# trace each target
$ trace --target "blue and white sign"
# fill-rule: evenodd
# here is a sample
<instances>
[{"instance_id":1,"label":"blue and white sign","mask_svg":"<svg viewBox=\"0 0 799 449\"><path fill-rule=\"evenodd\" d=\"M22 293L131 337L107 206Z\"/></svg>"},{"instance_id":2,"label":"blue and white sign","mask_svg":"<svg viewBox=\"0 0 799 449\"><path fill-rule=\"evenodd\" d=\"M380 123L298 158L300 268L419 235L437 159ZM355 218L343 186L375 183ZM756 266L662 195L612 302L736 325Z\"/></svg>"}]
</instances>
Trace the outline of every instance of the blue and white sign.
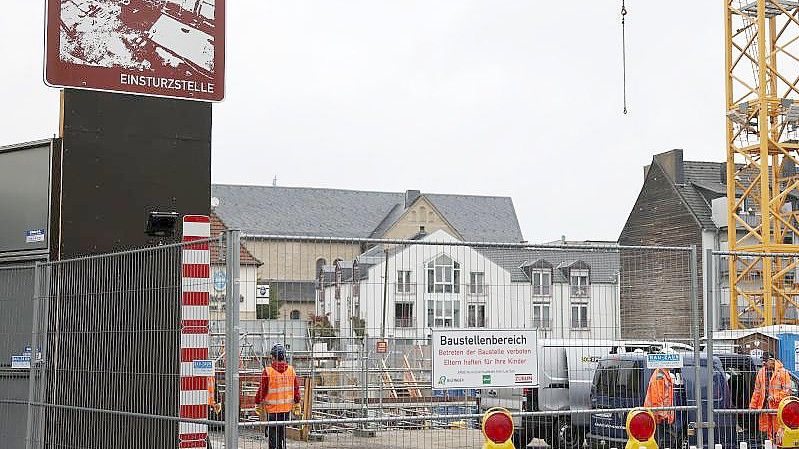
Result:
<instances>
[{"instance_id":1,"label":"blue and white sign","mask_svg":"<svg viewBox=\"0 0 799 449\"><path fill-rule=\"evenodd\" d=\"M31 230L26 231L26 243L34 243L41 242L45 241L45 229L37 229Z\"/></svg>"},{"instance_id":2,"label":"blue and white sign","mask_svg":"<svg viewBox=\"0 0 799 449\"><path fill-rule=\"evenodd\" d=\"M215 375L214 371L213 360L194 360L192 363L192 376L200 376L211 377Z\"/></svg>"},{"instance_id":3,"label":"blue and white sign","mask_svg":"<svg viewBox=\"0 0 799 449\"><path fill-rule=\"evenodd\" d=\"M646 367L650 369L663 368L671 369L682 368L683 366L683 359L681 354L677 353L656 353L654 354L647 354Z\"/></svg>"},{"instance_id":4,"label":"blue and white sign","mask_svg":"<svg viewBox=\"0 0 799 449\"><path fill-rule=\"evenodd\" d=\"M11 369L30 369L31 365L31 359L30 355L21 355L17 356L11 356Z\"/></svg>"},{"instance_id":5,"label":"blue and white sign","mask_svg":"<svg viewBox=\"0 0 799 449\"><path fill-rule=\"evenodd\" d=\"M213 280L213 284L216 291L225 291L226 287L226 276L225 272L221 271L214 272Z\"/></svg>"}]
</instances>

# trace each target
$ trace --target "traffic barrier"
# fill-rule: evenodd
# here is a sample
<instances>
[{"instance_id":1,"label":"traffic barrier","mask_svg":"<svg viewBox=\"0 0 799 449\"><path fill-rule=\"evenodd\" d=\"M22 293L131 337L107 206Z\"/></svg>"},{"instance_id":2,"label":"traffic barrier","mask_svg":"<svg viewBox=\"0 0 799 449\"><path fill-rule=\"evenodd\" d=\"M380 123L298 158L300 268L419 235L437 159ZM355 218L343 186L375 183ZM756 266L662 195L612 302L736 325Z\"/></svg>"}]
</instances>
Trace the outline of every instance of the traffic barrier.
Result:
<instances>
[{"instance_id":1,"label":"traffic barrier","mask_svg":"<svg viewBox=\"0 0 799 449\"><path fill-rule=\"evenodd\" d=\"M799 397L790 396L783 399L780 403L778 408L777 417L779 428L777 434L776 442L778 447L787 448L795 448L799 447Z\"/></svg>"},{"instance_id":2,"label":"traffic barrier","mask_svg":"<svg viewBox=\"0 0 799 449\"><path fill-rule=\"evenodd\" d=\"M635 409L627 414L626 425L625 425L628 437L625 449L658 449L658 444L653 438L655 433L656 425L654 414L648 409Z\"/></svg>"},{"instance_id":3,"label":"traffic barrier","mask_svg":"<svg viewBox=\"0 0 799 449\"><path fill-rule=\"evenodd\" d=\"M511 440L514 430L513 420L510 414L506 409L500 408L489 409L483 416L482 423L482 431L485 438L483 449L515 449Z\"/></svg>"}]
</instances>

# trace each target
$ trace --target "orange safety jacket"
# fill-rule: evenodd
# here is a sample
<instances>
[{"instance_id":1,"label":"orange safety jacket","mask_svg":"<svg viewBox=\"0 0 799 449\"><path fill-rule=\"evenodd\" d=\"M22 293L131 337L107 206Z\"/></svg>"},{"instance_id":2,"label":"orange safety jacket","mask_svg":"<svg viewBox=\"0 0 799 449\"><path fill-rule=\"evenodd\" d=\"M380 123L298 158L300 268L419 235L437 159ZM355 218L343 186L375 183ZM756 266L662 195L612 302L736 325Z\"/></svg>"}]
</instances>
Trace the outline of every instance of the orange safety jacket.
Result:
<instances>
[{"instance_id":1,"label":"orange safety jacket","mask_svg":"<svg viewBox=\"0 0 799 449\"><path fill-rule=\"evenodd\" d=\"M207 379L208 404L208 405L213 406L214 406L216 402L215 399L215 381L214 377L210 376Z\"/></svg>"},{"instance_id":2,"label":"orange safety jacket","mask_svg":"<svg viewBox=\"0 0 799 449\"><path fill-rule=\"evenodd\" d=\"M790 376L788 372L780 361L775 360L775 365L771 377L766 386L766 367L760 369L756 377L754 390L749 405L749 409L777 409L782 399L791 395L791 383ZM777 428L776 413L762 413L759 418L759 430L771 434Z\"/></svg>"},{"instance_id":3,"label":"orange safety jacket","mask_svg":"<svg viewBox=\"0 0 799 449\"><path fill-rule=\"evenodd\" d=\"M295 400L295 390L296 374L292 366L289 365L286 370L282 373L270 366L266 368L266 373L268 377L268 389L265 396L266 408L267 413L282 413L291 411Z\"/></svg>"},{"instance_id":4,"label":"orange safety jacket","mask_svg":"<svg viewBox=\"0 0 799 449\"><path fill-rule=\"evenodd\" d=\"M674 384L668 369L657 368L653 372L650 378L644 403L644 407L672 407L674 404ZM657 423L667 422L671 425L675 419L675 414L674 410L660 410L658 411L653 411L654 416Z\"/></svg>"}]
</instances>

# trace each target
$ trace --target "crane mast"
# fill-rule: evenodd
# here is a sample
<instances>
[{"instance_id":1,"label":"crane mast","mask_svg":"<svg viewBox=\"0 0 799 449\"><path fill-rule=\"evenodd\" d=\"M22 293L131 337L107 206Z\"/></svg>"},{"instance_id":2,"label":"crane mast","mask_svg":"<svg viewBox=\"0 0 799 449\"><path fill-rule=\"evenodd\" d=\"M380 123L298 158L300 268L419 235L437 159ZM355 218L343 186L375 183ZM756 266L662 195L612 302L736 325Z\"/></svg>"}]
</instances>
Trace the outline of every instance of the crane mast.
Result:
<instances>
[{"instance_id":1,"label":"crane mast","mask_svg":"<svg viewBox=\"0 0 799 449\"><path fill-rule=\"evenodd\" d=\"M779 324L798 324L799 280L796 275L799 264L799 258L788 256L799 251L799 175L799 144L796 140L799 106L799 2L786 0L724 0L725 12L727 148L726 179L728 214L728 249L735 253L728 258L730 328L736 329Z\"/></svg>"}]
</instances>

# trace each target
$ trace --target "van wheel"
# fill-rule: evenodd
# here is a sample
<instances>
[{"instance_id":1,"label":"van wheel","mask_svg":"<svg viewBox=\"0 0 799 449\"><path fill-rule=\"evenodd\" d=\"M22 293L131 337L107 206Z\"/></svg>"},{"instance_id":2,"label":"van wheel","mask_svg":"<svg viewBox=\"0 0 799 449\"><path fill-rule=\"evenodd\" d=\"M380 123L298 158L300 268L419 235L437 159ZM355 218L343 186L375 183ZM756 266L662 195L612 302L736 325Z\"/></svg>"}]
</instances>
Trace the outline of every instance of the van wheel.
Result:
<instances>
[{"instance_id":1,"label":"van wheel","mask_svg":"<svg viewBox=\"0 0 799 449\"><path fill-rule=\"evenodd\" d=\"M580 427L571 425L569 421L562 421L558 423L556 439L554 446L560 449L581 449L584 438L583 431Z\"/></svg>"}]
</instances>

